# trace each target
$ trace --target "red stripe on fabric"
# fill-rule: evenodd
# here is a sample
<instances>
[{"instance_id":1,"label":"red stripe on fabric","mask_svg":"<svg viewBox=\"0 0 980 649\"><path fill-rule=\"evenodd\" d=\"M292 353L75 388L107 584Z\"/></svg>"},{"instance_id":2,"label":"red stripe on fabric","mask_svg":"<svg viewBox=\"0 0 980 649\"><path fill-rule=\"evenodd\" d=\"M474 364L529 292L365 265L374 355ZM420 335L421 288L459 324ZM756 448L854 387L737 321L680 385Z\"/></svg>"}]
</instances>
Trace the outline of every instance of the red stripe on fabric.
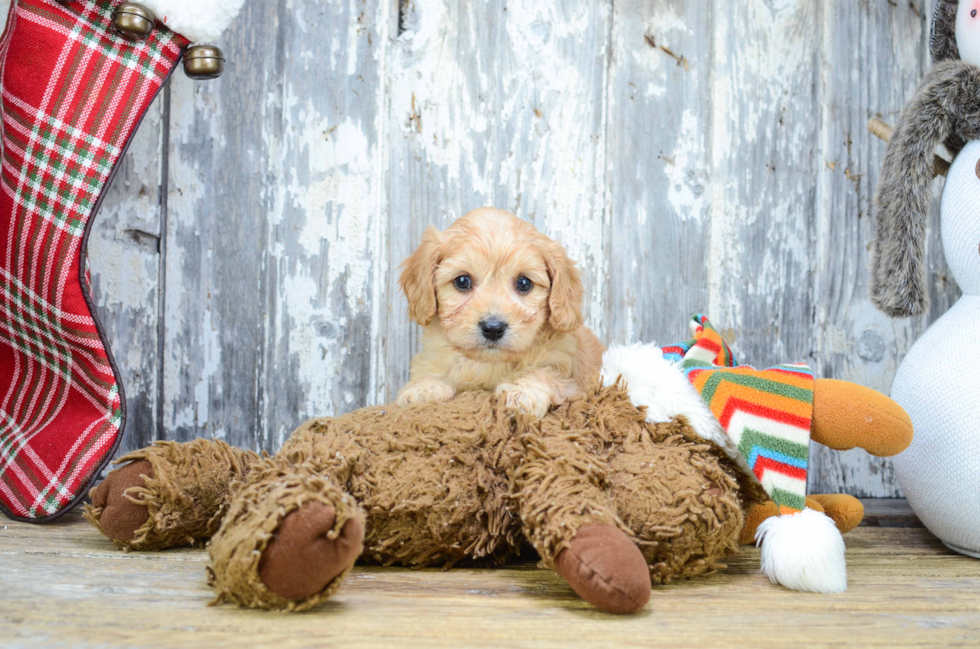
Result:
<instances>
[{"instance_id":1,"label":"red stripe on fabric","mask_svg":"<svg viewBox=\"0 0 980 649\"><path fill-rule=\"evenodd\" d=\"M804 378L813 378L812 372L802 371L796 371L785 368L769 368L764 371L769 372L778 373L801 377Z\"/></svg>"},{"instance_id":2,"label":"red stripe on fabric","mask_svg":"<svg viewBox=\"0 0 980 649\"><path fill-rule=\"evenodd\" d=\"M701 338L696 344L695 346L710 351L716 355L721 349L721 345L710 339L706 338Z\"/></svg>"},{"instance_id":3,"label":"red stripe on fabric","mask_svg":"<svg viewBox=\"0 0 980 649\"><path fill-rule=\"evenodd\" d=\"M806 480L808 472L804 469L783 463L760 455L758 456L753 470L758 479L762 480L766 472L771 471L797 479Z\"/></svg>"},{"instance_id":4,"label":"red stripe on fabric","mask_svg":"<svg viewBox=\"0 0 980 649\"><path fill-rule=\"evenodd\" d=\"M732 396L725 405L722 415L719 420L723 428L727 430L733 415L739 411L762 417L800 428L809 431L811 424L811 419L794 415L781 410L770 408L760 404L746 401Z\"/></svg>"}]
</instances>

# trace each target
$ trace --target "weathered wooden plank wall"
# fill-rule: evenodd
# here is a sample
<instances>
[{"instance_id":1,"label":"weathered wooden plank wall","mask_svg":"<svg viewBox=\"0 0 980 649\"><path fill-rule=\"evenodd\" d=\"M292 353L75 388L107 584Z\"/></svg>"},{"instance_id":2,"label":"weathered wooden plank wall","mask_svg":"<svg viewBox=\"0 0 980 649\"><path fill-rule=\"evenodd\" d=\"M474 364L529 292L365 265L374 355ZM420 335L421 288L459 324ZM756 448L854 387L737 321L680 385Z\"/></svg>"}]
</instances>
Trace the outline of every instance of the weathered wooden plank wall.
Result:
<instances>
[{"instance_id":1,"label":"weathered wooden plank wall","mask_svg":"<svg viewBox=\"0 0 980 649\"><path fill-rule=\"evenodd\" d=\"M195 84L178 75L139 132L92 239L92 261L98 302L123 373L131 407L124 449L159 440L209 436L272 452L300 419L389 400L404 381L417 336L397 289L398 266L430 223L442 227L475 206L491 204L513 211L564 242L585 271L588 324L607 342L682 340L688 314L705 310L725 330L739 356L758 364L805 359L822 375L851 379L885 391L910 344L957 296L944 270L935 218L932 224L933 312L921 320L891 321L874 310L866 296L871 200L884 147L865 132L869 116L894 121L928 65L929 0L747 0L743 2L666 0L495 0L464 2L453 0L252 0L223 41L230 68L219 81ZM899 495L888 460L815 450L812 489L870 496Z\"/></svg>"}]
</instances>

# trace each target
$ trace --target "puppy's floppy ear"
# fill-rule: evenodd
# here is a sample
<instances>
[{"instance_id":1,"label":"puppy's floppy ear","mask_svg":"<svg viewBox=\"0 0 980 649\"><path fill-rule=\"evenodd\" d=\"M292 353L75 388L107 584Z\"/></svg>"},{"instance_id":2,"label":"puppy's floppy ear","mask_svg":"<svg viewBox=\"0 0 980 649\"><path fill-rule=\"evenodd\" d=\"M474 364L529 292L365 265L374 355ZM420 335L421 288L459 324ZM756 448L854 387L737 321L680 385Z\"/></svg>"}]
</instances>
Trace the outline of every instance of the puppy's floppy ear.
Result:
<instances>
[{"instance_id":1,"label":"puppy's floppy ear","mask_svg":"<svg viewBox=\"0 0 980 649\"><path fill-rule=\"evenodd\" d=\"M581 310L583 290L579 272L574 263L568 256L563 247L550 240L544 247L543 255L551 280L551 288L549 296L550 324L556 331L570 332L581 326L583 320Z\"/></svg>"},{"instance_id":2,"label":"puppy's floppy ear","mask_svg":"<svg viewBox=\"0 0 980 649\"><path fill-rule=\"evenodd\" d=\"M434 272L438 263L443 240L442 233L430 226L425 232L418 247L402 264L402 271L399 282L409 304L409 315L412 320L423 326L428 325L437 313L437 305L434 281Z\"/></svg>"}]
</instances>

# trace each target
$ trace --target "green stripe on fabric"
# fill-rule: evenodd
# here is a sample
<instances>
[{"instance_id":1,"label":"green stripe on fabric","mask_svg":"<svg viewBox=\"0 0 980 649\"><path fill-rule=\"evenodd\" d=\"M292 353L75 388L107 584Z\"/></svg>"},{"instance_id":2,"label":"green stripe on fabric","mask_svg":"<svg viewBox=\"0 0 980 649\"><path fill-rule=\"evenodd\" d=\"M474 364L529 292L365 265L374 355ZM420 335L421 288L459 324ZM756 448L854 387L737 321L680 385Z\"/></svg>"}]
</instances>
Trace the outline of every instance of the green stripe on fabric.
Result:
<instances>
[{"instance_id":1,"label":"green stripe on fabric","mask_svg":"<svg viewBox=\"0 0 980 649\"><path fill-rule=\"evenodd\" d=\"M95 430L91 431L83 444L72 458L71 463L61 475L65 476L65 480L56 480L47 484L39 495L32 507L31 514L35 516L37 507L41 506L47 514L54 513L65 501L67 496L70 502L69 482L83 460L87 461L86 457L95 444L104 434L112 429L112 425L104 421ZM89 474L79 484L86 484L92 472L101 462L89 465ZM69 492L66 496L65 492Z\"/></svg>"},{"instance_id":2,"label":"green stripe on fabric","mask_svg":"<svg viewBox=\"0 0 980 649\"><path fill-rule=\"evenodd\" d=\"M95 402L102 402L105 398L98 390L111 390L117 383L107 380L93 365L97 362L107 362L99 355L105 352L101 349L92 348L86 349L80 346L67 343L49 344L33 335L33 332L18 330L16 337L0 328L0 340L6 340L13 346L34 360L57 372L61 378L74 384L78 390L88 393ZM75 350L88 352L95 358L79 360ZM78 377L87 377L93 385ZM72 372L73 367L77 368L79 372Z\"/></svg>"},{"instance_id":3,"label":"green stripe on fabric","mask_svg":"<svg viewBox=\"0 0 980 649\"><path fill-rule=\"evenodd\" d=\"M755 446L775 451L796 459L807 461L809 448L808 446L748 428L744 428L739 445L739 450L743 457L748 457Z\"/></svg>"},{"instance_id":4,"label":"green stripe on fabric","mask_svg":"<svg viewBox=\"0 0 980 649\"><path fill-rule=\"evenodd\" d=\"M48 340L35 330L27 328L17 320L5 320L0 328L0 340L9 338L10 344L23 348L32 356L55 367L57 371L70 376L71 352L67 344Z\"/></svg>"},{"instance_id":5,"label":"green stripe on fabric","mask_svg":"<svg viewBox=\"0 0 980 649\"><path fill-rule=\"evenodd\" d=\"M10 110L8 116L30 132L34 132L36 128L44 128L43 134L40 130L34 136L60 156L53 161L47 159L46 164L57 165L58 170L64 170L68 162L76 160L80 166L91 166L96 159L94 151L103 151L95 168L100 174L107 175L111 170L111 155L119 153L118 149L73 126L66 124L62 126L67 135L75 138L78 144L66 143L54 135L53 118L45 114L38 115L36 119L17 110ZM30 147L27 140L20 140L25 151Z\"/></svg>"},{"instance_id":6,"label":"green stripe on fabric","mask_svg":"<svg viewBox=\"0 0 980 649\"><path fill-rule=\"evenodd\" d=\"M4 437L0 437L0 447L5 458L3 461L4 475L10 466L16 465L22 474L20 480L26 479L33 487L35 491L39 492L44 488L47 481L39 475L33 462L18 462L19 451L29 444L29 435L19 435L16 430L11 429L11 435ZM15 435L20 438L15 440Z\"/></svg>"},{"instance_id":7,"label":"green stripe on fabric","mask_svg":"<svg viewBox=\"0 0 980 649\"><path fill-rule=\"evenodd\" d=\"M21 290L13 283L7 283L0 273L0 306L5 303L18 308L24 319L33 322L36 328L55 333L61 334L65 337L72 336L83 340L98 341L97 331L81 328L67 320L62 321L54 311L54 307L48 303L32 296Z\"/></svg>"},{"instance_id":8,"label":"green stripe on fabric","mask_svg":"<svg viewBox=\"0 0 980 649\"><path fill-rule=\"evenodd\" d=\"M70 383L78 390L89 394L93 401L97 403L105 401L105 397L86 381L75 378L71 370L70 357L62 363L61 359L66 357L59 354L57 356L44 352L53 351L42 344L34 343L37 348L30 346L31 336L12 336L0 328L0 341L4 341L17 350L55 372L65 381ZM93 372L88 363L77 363L82 376L87 377L99 388L110 390L116 383L105 380L99 373ZM53 352L61 352L61 349L55 348Z\"/></svg>"},{"instance_id":9,"label":"green stripe on fabric","mask_svg":"<svg viewBox=\"0 0 980 649\"><path fill-rule=\"evenodd\" d=\"M808 404L812 404L812 390L800 388L784 383L751 375L741 374L720 370L716 370L706 383L701 393L703 399L708 403L712 402L716 388L724 381L763 392L796 400Z\"/></svg>"},{"instance_id":10,"label":"green stripe on fabric","mask_svg":"<svg viewBox=\"0 0 980 649\"><path fill-rule=\"evenodd\" d=\"M798 510L802 510L806 507L805 496L778 488L774 488L770 494L770 496L777 505L787 507Z\"/></svg>"}]
</instances>

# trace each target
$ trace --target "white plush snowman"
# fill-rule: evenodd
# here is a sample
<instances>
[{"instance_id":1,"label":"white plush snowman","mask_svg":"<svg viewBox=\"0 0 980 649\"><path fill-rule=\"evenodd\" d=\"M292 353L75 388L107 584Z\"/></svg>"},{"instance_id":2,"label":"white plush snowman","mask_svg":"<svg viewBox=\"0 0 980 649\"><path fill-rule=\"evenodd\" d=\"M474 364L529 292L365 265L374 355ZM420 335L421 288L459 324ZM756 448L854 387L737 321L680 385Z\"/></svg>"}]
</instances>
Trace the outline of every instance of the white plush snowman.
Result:
<instances>
[{"instance_id":1,"label":"white plush snowman","mask_svg":"<svg viewBox=\"0 0 980 649\"><path fill-rule=\"evenodd\" d=\"M955 159L948 174L941 202L941 232L944 251L948 265L964 294L957 303L916 342L899 368L892 390L892 396L912 417L915 434L911 446L896 458L896 471L902 488L911 505L925 525L951 549L980 558L980 500L976 496L980 483L980 390L973 378L980 364L980 141L972 141L966 145Z\"/></svg>"},{"instance_id":2,"label":"white plush snowman","mask_svg":"<svg viewBox=\"0 0 980 649\"><path fill-rule=\"evenodd\" d=\"M914 436L911 446L896 458L896 474L909 503L928 529L953 550L980 559L980 500L975 496L980 486L980 391L974 379L980 360L980 66L980 0L938 0L932 32L933 66L904 112L890 140L876 196L877 222L875 249L872 264L872 301L887 314L898 317L924 313L928 303L928 287L924 257L926 224L933 171L942 172L932 153L940 143L956 155L949 170L941 201L941 235L947 263L964 296L915 343L899 369L890 394L906 410L913 420Z\"/></svg>"}]
</instances>

